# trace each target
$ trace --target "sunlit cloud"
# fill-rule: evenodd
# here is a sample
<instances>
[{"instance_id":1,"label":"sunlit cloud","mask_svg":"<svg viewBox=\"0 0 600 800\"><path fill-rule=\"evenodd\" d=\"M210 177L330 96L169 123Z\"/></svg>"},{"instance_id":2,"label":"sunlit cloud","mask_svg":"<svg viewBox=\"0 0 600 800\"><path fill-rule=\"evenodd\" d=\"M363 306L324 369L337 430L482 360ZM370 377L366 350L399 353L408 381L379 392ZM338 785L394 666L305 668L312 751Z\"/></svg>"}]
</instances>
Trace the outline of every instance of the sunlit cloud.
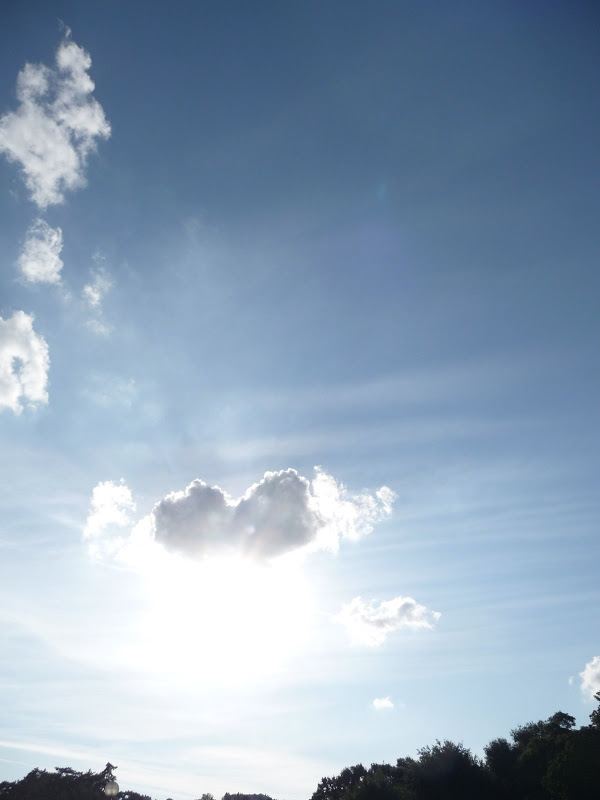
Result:
<instances>
[{"instance_id":1,"label":"sunlit cloud","mask_svg":"<svg viewBox=\"0 0 600 800\"><path fill-rule=\"evenodd\" d=\"M133 519L132 515L136 507L133 501L130 489L122 482L105 481L99 483L93 490L90 508L83 534L84 540L86 540L91 554L97 557L104 557L114 555L124 546Z\"/></svg>"},{"instance_id":2,"label":"sunlit cloud","mask_svg":"<svg viewBox=\"0 0 600 800\"><path fill-rule=\"evenodd\" d=\"M9 318L5 320L0 317L0 409L7 408L18 414L22 413L24 401L31 408L48 402L47 385L49 365L49 348L43 337L35 333L33 326L34 317L18 310Z\"/></svg>"},{"instance_id":3,"label":"sunlit cloud","mask_svg":"<svg viewBox=\"0 0 600 800\"><path fill-rule=\"evenodd\" d=\"M197 681L199 674L219 683L240 683L272 672L302 644L315 605L303 564L305 556L317 550L335 551L343 539L357 539L370 533L376 523L390 515L395 494L386 486L373 493L352 494L332 477L318 468L312 481L289 469L267 473L237 500L218 487L197 480L157 502L151 512L134 521L135 503L131 492L124 482L104 481L95 486L83 538L94 558L137 573L146 585L150 602L145 625L138 626L139 640L131 654L132 665L151 664L153 669Z\"/></svg>"},{"instance_id":4,"label":"sunlit cloud","mask_svg":"<svg viewBox=\"0 0 600 800\"><path fill-rule=\"evenodd\" d=\"M442 615L438 612L431 611L410 597L398 596L378 604L373 600L368 604L363 601L361 597L357 595L349 604L344 604L339 614L334 617L335 621L346 627L353 641L358 644L375 647L384 643L389 634L403 628L432 628Z\"/></svg>"},{"instance_id":5,"label":"sunlit cloud","mask_svg":"<svg viewBox=\"0 0 600 800\"><path fill-rule=\"evenodd\" d=\"M149 604L147 614L139 629L140 643L136 660L152 664L155 671L195 681L201 678L215 683L240 685L278 671L284 662L305 643L314 603L307 577L299 567L291 562L261 564L245 558L216 557L200 562L163 551L150 551L142 562Z\"/></svg>"},{"instance_id":6,"label":"sunlit cloud","mask_svg":"<svg viewBox=\"0 0 600 800\"><path fill-rule=\"evenodd\" d=\"M60 255L63 245L61 227L51 228L43 219L37 218L28 230L22 251L17 263L22 276L29 282L40 282L56 284L60 283L60 275L63 265Z\"/></svg>"},{"instance_id":7,"label":"sunlit cloud","mask_svg":"<svg viewBox=\"0 0 600 800\"><path fill-rule=\"evenodd\" d=\"M372 705L375 710L390 710L394 708L394 704L389 696L378 698L374 698Z\"/></svg>"},{"instance_id":8,"label":"sunlit cloud","mask_svg":"<svg viewBox=\"0 0 600 800\"><path fill-rule=\"evenodd\" d=\"M581 690L584 695L591 698L598 692L600 692L600 656L594 656L585 666L583 671L579 673L581 680Z\"/></svg>"},{"instance_id":9,"label":"sunlit cloud","mask_svg":"<svg viewBox=\"0 0 600 800\"><path fill-rule=\"evenodd\" d=\"M328 550L336 551L342 539L356 540L370 533L375 524L391 515L395 493L386 486L373 493L351 494L331 476L317 468L311 481L291 469L265 473L261 481L254 484L240 497L235 499L218 486L211 486L196 478L185 490L171 493L155 505L151 513L139 522L132 535L133 540L139 540L141 530L145 539L183 556L200 559L210 556L250 556L258 560L267 560L298 551ZM93 510L95 540L104 535L96 521L102 519ZM119 497L123 497L123 487L112 484ZM115 534L109 525L105 538L110 539ZM107 491L105 482L93 490Z\"/></svg>"},{"instance_id":10,"label":"sunlit cloud","mask_svg":"<svg viewBox=\"0 0 600 800\"><path fill-rule=\"evenodd\" d=\"M57 51L54 68L39 64L27 63L17 76L17 96L19 103L17 110L8 112L0 118L0 153L4 153L9 160L20 165L26 186L34 203L43 209L50 205L64 202L64 192L82 187L86 184L85 169L89 154L95 150L99 139L107 139L112 131L101 106L91 95L95 87L88 73L91 66L91 59L88 53L72 41L68 29Z\"/></svg>"}]
</instances>

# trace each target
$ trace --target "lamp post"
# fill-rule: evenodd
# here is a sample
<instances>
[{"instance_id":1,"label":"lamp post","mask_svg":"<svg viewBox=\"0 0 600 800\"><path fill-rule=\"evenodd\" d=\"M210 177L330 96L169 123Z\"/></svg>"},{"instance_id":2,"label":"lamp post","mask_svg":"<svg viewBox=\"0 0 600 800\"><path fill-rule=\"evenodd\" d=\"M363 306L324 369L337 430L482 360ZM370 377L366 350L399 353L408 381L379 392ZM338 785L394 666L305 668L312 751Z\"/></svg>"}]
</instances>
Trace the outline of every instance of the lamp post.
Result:
<instances>
[{"instance_id":1,"label":"lamp post","mask_svg":"<svg viewBox=\"0 0 600 800\"><path fill-rule=\"evenodd\" d=\"M115 797L119 791L119 787L117 781L113 779L109 780L104 788L104 792L107 797Z\"/></svg>"}]
</instances>

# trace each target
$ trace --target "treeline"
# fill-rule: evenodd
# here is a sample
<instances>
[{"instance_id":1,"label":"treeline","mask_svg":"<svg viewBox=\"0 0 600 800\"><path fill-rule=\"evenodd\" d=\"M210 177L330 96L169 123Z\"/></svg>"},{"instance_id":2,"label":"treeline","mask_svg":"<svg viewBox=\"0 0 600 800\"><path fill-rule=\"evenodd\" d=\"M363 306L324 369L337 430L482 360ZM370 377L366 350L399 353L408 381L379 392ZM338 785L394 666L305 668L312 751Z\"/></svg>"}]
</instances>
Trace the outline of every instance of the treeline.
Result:
<instances>
[{"instance_id":1,"label":"treeline","mask_svg":"<svg viewBox=\"0 0 600 800\"><path fill-rule=\"evenodd\" d=\"M345 769L337 776L321 780L310 800L590 800L600 797L600 706L590 716L590 724L576 729L574 717L559 711L548 719L521 726L511 731L511 740L497 738L484 747L485 757L481 760L461 744L446 741L418 750L418 758L401 758L394 764L372 764L369 770L360 764ZM55 772L35 769L21 780L0 783L0 800L100 800L106 796L104 789L114 779L113 766L109 763L101 773L77 772L69 768L56 768ZM263 794L226 794L221 800L272 800ZM152 800L149 796L123 789L116 794L117 800ZM199 800L215 800L211 794L205 792ZM600 703L600 692L594 697Z\"/></svg>"},{"instance_id":2,"label":"treeline","mask_svg":"<svg viewBox=\"0 0 600 800\"><path fill-rule=\"evenodd\" d=\"M104 789L116 779L114 773L115 767L109 763L102 772L96 773L91 771L79 772L67 767L57 767L53 773L46 770L34 769L22 779L14 782L0 782L0 800L105 800L109 796ZM274 800L266 794L256 794L226 793L221 800ZM130 790L120 790L114 797L118 800L153 800L150 796ZM204 792L198 800L216 800L212 794Z\"/></svg>"},{"instance_id":3,"label":"treeline","mask_svg":"<svg viewBox=\"0 0 600 800\"><path fill-rule=\"evenodd\" d=\"M256 794L248 794L238 793L232 794L228 792L223 795L222 800L272 800L274 799L262 793ZM214 800L214 797L211 795L203 795L201 800Z\"/></svg>"},{"instance_id":4,"label":"treeline","mask_svg":"<svg viewBox=\"0 0 600 800\"><path fill-rule=\"evenodd\" d=\"M310 800L589 800L600 797L600 707L590 714L590 725L576 729L574 717L559 711L546 720L527 724L511 731L511 742L503 738L495 739L484 748L485 758L481 760L461 744L446 741L418 750L418 758L401 758L394 764L372 764L368 770L360 764L344 769L338 776L321 780ZM594 697L600 702L600 692Z\"/></svg>"},{"instance_id":5,"label":"treeline","mask_svg":"<svg viewBox=\"0 0 600 800\"><path fill-rule=\"evenodd\" d=\"M10 800L99 800L106 797L104 790L108 783L114 779L113 771L115 767L108 763L106 767L101 773L95 773L91 771L84 773L68 768L57 767L54 772L37 769L33 770L21 780L10 782L5 781L0 784L0 798ZM149 796L140 794L134 791L120 791L116 797L120 800L152 800Z\"/></svg>"}]
</instances>

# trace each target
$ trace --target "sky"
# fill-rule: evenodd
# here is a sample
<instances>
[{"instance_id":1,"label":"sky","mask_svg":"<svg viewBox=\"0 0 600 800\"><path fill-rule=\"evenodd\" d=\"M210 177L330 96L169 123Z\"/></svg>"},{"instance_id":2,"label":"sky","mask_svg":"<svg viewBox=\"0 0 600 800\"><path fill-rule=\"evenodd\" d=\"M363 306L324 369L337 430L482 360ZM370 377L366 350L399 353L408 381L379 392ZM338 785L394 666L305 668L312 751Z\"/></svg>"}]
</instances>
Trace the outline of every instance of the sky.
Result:
<instances>
[{"instance_id":1,"label":"sky","mask_svg":"<svg viewBox=\"0 0 600 800\"><path fill-rule=\"evenodd\" d=\"M35 767L101 770L110 760L122 786L162 799L191 800L204 792L263 792L283 800L309 799L321 778L356 763L392 762L442 738L461 741L479 755L488 741L561 709L586 724L600 686L599 493L599 125L600 14L594 2L515 2L187 2L7 0L0 11L0 633L0 778L16 780Z\"/></svg>"}]
</instances>

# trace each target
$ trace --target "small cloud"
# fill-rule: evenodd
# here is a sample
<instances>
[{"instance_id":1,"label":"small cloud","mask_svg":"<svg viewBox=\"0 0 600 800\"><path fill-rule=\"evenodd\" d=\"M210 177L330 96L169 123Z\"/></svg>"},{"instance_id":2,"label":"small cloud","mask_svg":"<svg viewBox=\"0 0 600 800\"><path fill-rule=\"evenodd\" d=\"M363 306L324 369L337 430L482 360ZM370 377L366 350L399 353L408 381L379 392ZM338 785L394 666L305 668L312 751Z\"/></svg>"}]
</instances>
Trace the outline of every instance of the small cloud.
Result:
<instances>
[{"instance_id":1,"label":"small cloud","mask_svg":"<svg viewBox=\"0 0 600 800\"><path fill-rule=\"evenodd\" d=\"M88 73L92 63L89 54L70 39L70 32L67 28L64 38L57 50L54 69L40 64L27 63L17 76L17 95L19 105L16 111L8 112L0 118L0 153L4 153L9 160L20 165L26 186L34 203L41 209L64 202L64 192L85 186L85 168L89 154L95 150L99 139L107 139L112 131L100 105L91 95L95 87Z\"/></svg>"},{"instance_id":2,"label":"small cloud","mask_svg":"<svg viewBox=\"0 0 600 800\"><path fill-rule=\"evenodd\" d=\"M46 390L49 366L49 354L47 342L33 330L34 317L18 310L7 320L0 319L0 409L7 408L19 415L23 409L22 400L26 400L31 408L49 402Z\"/></svg>"},{"instance_id":3,"label":"small cloud","mask_svg":"<svg viewBox=\"0 0 600 800\"><path fill-rule=\"evenodd\" d=\"M366 494L352 495L331 476L318 469L312 481L300 475L293 468L276 472L267 472L261 481L252 485L241 498L234 499L218 486L210 486L197 478L185 490L171 493L155 505L152 511L136 525L137 531L144 530L146 538L179 555L199 559L222 555L250 556L260 561L302 551L307 552L325 549L336 550L341 539L357 539L369 533L377 522L391 514L392 490L385 492L385 502L374 495ZM106 537L111 538L112 530L106 530Z\"/></svg>"},{"instance_id":4,"label":"small cloud","mask_svg":"<svg viewBox=\"0 0 600 800\"><path fill-rule=\"evenodd\" d=\"M63 264L60 255L63 246L62 231L60 227L52 228L43 219L37 218L28 230L22 252L17 263L21 273L28 282L42 282L56 284L60 283L60 275Z\"/></svg>"},{"instance_id":5,"label":"small cloud","mask_svg":"<svg viewBox=\"0 0 600 800\"><path fill-rule=\"evenodd\" d=\"M84 299L90 308L98 309L101 305L103 298L113 285L112 281L103 268L91 272L92 281L84 286L82 293Z\"/></svg>"},{"instance_id":6,"label":"small cloud","mask_svg":"<svg viewBox=\"0 0 600 800\"><path fill-rule=\"evenodd\" d=\"M88 541L90 552L97 557L102 557L112 555L122 547L129 533L128 529L133 522L132 515L136 507L129 489L122 479L120 483L109 481L101 482L93 489L90 508L83 534L84 540Z\"/></svg>"},{"instance_id":7,"label":"small cloud","mask_svg":"<svg viewBox=\"0 0 600 800\"><path fill-rule=\"evenodd\" d=\"M385 710L394 708L394 704L388 695L387 697L375 698L372 703L375 710Z\"/></svg>"},{"instance_id":8,"label":"small cloud","mask_svg":"<svg viewBox=\"0 0 600 800\"><path fill-rule=\"evenodd\" d=\"M377 498L381 504L384 514L387 516L391 515L393 503L395 502L397 496L395 492L385 485L375 492Z\"/></svg>"},{"instance_id":9,"label":"small cloud","mask_svg":"<svg viewBox=\"0 0 600 800\"><path fill-rule=\"evenodd\" d=\"M410 597L399 596L377 604L373 600L367 605L361 597L357 596L350 603L343 605L340 613L333 620L345 626L354 642L369 646L378 646L383 644L389 634L402 628L433 628L440 617L441 613L431 611Z\"/></svg>"},{"instance_id":10,"label":"small cloud","mask_svg":"<svg viewBox=\"0 0 600 800\"><path fill-rule=\"evenodd\" d=\"M568 684L571 686L573 685L574 681L574 676L569 676L568 680Z\"/></svg>"},{"instance_id":11,"label":"small cloud","mask_svg":"<svg viewBox=\"0 0 600 800\"><path fill-rule=\"evenodd\" d=\"M586 664L583 671L579 673L581 680L581 690L583 694L591 699L598 692L600 692L600 656L596 656Z\"/></svg>"},{"instance_id":12,"label":"small cloud","mask_svg":"<svg viewBox=\"0 0 600 800\"><path fill-rule=\"evenodd\" d=\"M103 257L95 253L94 260L98 267L90 271L90 281L83 287L82 294L83 301L88 307L94 316L87 321L88 328L99 335L109 335L112 329L110 325L106 323L103 317L103 312L102 303L105 296L113 286L113 281L105 269L102 265Z\"/></svg>"}]
</instances>

